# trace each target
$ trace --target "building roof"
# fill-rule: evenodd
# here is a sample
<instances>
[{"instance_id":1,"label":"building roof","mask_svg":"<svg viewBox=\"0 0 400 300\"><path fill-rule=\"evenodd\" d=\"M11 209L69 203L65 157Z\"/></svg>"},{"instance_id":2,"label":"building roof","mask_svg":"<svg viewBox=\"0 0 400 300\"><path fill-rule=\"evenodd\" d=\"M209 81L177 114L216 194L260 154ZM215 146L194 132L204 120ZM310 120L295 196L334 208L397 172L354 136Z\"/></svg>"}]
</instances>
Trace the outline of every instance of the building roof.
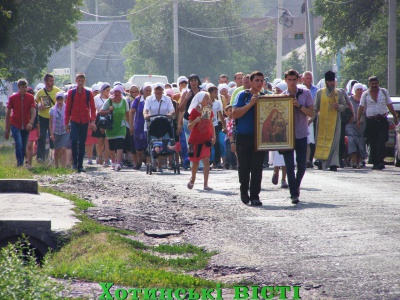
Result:
<instances>
[{"instance_id":1,"label":"building roof","mask_svg":"<svg viewBox=\"0 0 400 300\"><path fill-rule=\"evenodd\" d=\"M130 21L113 21L111 22L78 22L76 26L78 30L78 38L75 43L76 65L76 72L72 71L74 73L80 72L85 73L87 79L88 85L101 81L108 80L109 82L120 81L124 81L126 69L124 63L125 59L121 53L124 47L133 40L133 36L130 30ZM52 55L48 64L48 71L61 68L70 68L71 62L71 46L69 45L61 49Z\"/></svg>"}]
</instances>

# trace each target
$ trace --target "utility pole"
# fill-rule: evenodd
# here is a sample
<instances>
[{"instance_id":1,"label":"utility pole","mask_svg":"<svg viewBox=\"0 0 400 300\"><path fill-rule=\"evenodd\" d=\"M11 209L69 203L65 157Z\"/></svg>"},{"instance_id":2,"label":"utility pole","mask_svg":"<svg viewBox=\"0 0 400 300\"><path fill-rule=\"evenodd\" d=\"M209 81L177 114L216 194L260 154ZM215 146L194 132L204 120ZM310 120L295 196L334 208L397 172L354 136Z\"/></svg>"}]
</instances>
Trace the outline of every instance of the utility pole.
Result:
<instances>
[{"instance_id":1,"label":"utility pole","mask_svg":"<svg viewBox=\"0 0 400 300\"><path fill-rule=\"evenodd\" d=\"M396 20L397 0L389 0L389 10L388 33L388 91L391 96L396 96L396 56L396 46L397 48L396 39Z\"/></svg>"},{"instance_id":2,"label":"utility pole","mask_svg":"<svg viewBox=\"0 0 400 300\"><path fill-rule=\"evenodd\" d=\"M276 78L282 78L282 48L283 30L283 24L280 24L279 20L280 16L280 11L283 7L283 0L278 0L278 5L277 28L277 46L276 65Z\"/></svg>"},{"instance_id":3,"label":"utility pole","mask_svg":"<svg viewBox=\"0 0 400 300\"><path fill-rule=\"evenodd\" d=\"M73 83L75 82L75 78L76 72L75 74L76 64L76 57L75 46L75 42L72 41L71 44L71 54L70 71L70 82Z\"/></svg>"},{"instance_id":4,"label":"utility pole","mask_svg":"<svg viewBox=\"0 0 400 300\"><path fill-rule=\"evenodd\" d=\"M307 0L307 13L308 17L309 33L309 40L308 42L310 46L310 50L311 56L310 54L311 60L311 70L314 75L313 77L315 76L317 72L316 67L316 59L315 46L314 31L313 16L311 10L312 12L312 4L311 0Z\"/></svg>"},{"instance_id":5,"label":"utility pole","mask_svg":"<svg viewBox=\"0 0 400 300\"><path fill-rule=\"evenodd\" d=\"M311 62L311 56L310 45L309 40L310 42L309 31L309 27L308 10L307 2L305 2L305 8L304 12L305 18L305 41L306 47L306 70L309 71L312 69ZM317 74L313 75L316 76L316 75Z\"/></svg>"},{"instance_id":6,"label":"utility pole","mask_svg":"<svg viewBox=\"0 0 400 300\"><path fill-rule=\"evenodd\" d=\"M95 13L96 17L95 15L96 21L97 23L98 21L98 0L95 0Z\"/></svg>"},{"instance_id":7,"label":"utility pole","mask_svg":"<svg viewBox=\"0 0 400 300\"><path fill-rule=\"evenodd\" d=\"M176 82L179 76L179 52L178 33L178 0L173 0L173 29L174 49L174 81Z\"/></svg>"}]
</instances>

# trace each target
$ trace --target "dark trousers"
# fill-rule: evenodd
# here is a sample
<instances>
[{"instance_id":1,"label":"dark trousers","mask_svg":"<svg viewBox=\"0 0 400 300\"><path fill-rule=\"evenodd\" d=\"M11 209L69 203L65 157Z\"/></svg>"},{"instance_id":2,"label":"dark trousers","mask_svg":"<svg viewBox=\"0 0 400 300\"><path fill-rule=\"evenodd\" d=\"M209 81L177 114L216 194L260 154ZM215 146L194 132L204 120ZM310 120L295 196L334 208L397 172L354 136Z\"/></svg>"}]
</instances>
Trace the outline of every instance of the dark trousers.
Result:
<instances>
[{"instance_id":1,"label":"dark trousers","mask_svg":"<svg viewBox=\"0 0 400 300\"><path fill-rule=\"evenodd\" d=\"M341 123L341 129L339 145L339 160L341 161L343 158L345 151L346 153L345 136L345 132L346 124L348 123L342 122Z\"/></svg>"},{"instance_id":2,"label":"dark trousers","mask_svg":"<svg viewBox=\"0 0 400 300\"><path fill-rule=\"evenodd\" d=\"M385 152L385 144L388 139L388 135L389 125L387 118L382 118L378 120L367 118L366 121L365 137L367 138L367 142L370 146L370 162L374 165L384 164Z\"/></svg>"},{"instance_id":3,"label":"dark trousers","mask_svg":"<svg viewBox=\"0 0 400 300\"><path fill-rule=\"evenodd\" d=\"M254 136L245 135L241 134L237 134L236 145L237 154L238 162L238 171L240 186L240 190L241 194L247 194L250 187L250 199L253 200L259 199L259 194L261 190L262 173L263 169L263 163L265 156L265 151L254 151Z\"/></svg>"},{"instance_id":4,"label":"dark trousers","mask_svg":"<svg viewBox=\"0 0 400 300\"><path fill-rule=\"evenodd\" d=\"M190 162L188 156L188 152L186 140L185 133L183 129L182 130L180 134L180 141L181 149L180 153L182 157L183 161L182 163L184 168L186 167L190 167Z\"/></svg>"},{"instance_id":5,"label":"dark trousers","mask_svg":"<svg viewBox=\"0 0 400 300\"><path fill-rule=\"evenodd\" d=\"M312 143L309 144L310 149L310 153L308 161L309 160L311 162L313 162L314 157L316 149L316 144Z\"/></svg>"},{"instance_id":6,"label":"dark trousers","mask_svg":"<svg viewBox=\"0 0 400 300\"><path fill-rule=\"evenodd\" d=\"M26 149L26 146L29 135L29 131L25 130L22 130L12 125L11 126L11 132L14 139L15 147L15 153L17 161L17 166L23 166Z\"/></svg>"},{"instance_id":7,"label":"dark trousers","mask_svg":"<svg viewBox=\"0 0 400 300\"><path fill-rule=\"evenodd\" d=\"M37 159L41 159L43 162L45 159L45 145L46 143L47 133L50 137L49 126L49 118L46 118L39 116L40 134L37 143Z\"/></svg>"},{"instance_id":8,"label":"dark trousers","mask_svg":"<svg viewBox=\"0 0 400 300\"><path fill-rule=\"evenodd\" d=\"M84 124L82 124L71 121L71 131L70 135L71 139L71 147L72 153L73 165L77 167L78 169L83 168L83 161L85 153L85 142L87 137L88 123Z\"/></svg>"},{"instance_id":9,"label":"dark trousers","mask_svg":"<svg viewBox=\"0 0 400 300\"><path fill-rule=\"evenodd\" d=\"M229 139L228 138L225 142L226 150L226 161L225 165L228 169L229 166L236 167L237 167L237 161L236 154L231 151L231 144Z\"/></svg>"},{"instance_id":10,"label":"dark trousers","mask_svg":"<svg viewBox=\"0 0 400 300\"><path fill-rule=\"evenodd\" d=\"M307 142L307 137L299 139L295 139L296 160L297 164L297 172L295 176L294 152L294 150L287 151L283 152L284 160L285 162L288 181L291 197L299 196L299 191L302 179L304 175L306 170Z\"/></svg>"},{"instance_id":11,"label":"dark trousers","mask_svg":"<svg viewBox=\"0 0 400 300\"><path fill-rule=\"evenodd\" d=\"M216 165L221 164L221 149L219 136L221 131L221 126L217 125L218 126L214 126L215 130L216 141L214 145L214 164Z\"/></svg>"}]
</instances>

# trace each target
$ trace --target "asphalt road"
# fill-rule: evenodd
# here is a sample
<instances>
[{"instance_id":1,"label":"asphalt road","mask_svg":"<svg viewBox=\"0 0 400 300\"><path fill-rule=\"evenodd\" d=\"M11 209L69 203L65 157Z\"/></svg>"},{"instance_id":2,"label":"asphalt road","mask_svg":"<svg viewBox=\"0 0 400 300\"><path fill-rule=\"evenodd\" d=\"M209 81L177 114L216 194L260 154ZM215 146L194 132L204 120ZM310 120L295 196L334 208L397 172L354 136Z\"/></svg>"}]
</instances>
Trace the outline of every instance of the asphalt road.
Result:
<instances>
[{"instance_id":1,"label":"asphalt road","mask_svg":"<svg viewBox=\"0 0 400 300\"><path fill-rule=\"evenodd\" d=\"M244 272L234 279L266 285L302 285L302 299L400 299L400 197L399 193L400 169L389 165L383 172L367 168L359 170L350 168L340 169L336 172L312 170L307 169L301 188L300 203L296 205L291 204L288 190L271 184L272 169L264 170L261 196L262 207L253 207L242 204L239 198L239 185L236 171L211 171L209 183L215 191L204 192L201 172L192 191L185 187L190 177L189 172L182 172L179 176L167 171L162 174L147 175L143 172L124 169L119 173L103 170L69 176L73 181L64 185L63 189L73 189L113 215L121 216L119 226L140 231L146 229L183 229L180 240L220 252L210 261L219 280L225 280L232 275L228 268L243 267ZM98 188L88 189L88 184Z\"/></svg>"}]
</instances>

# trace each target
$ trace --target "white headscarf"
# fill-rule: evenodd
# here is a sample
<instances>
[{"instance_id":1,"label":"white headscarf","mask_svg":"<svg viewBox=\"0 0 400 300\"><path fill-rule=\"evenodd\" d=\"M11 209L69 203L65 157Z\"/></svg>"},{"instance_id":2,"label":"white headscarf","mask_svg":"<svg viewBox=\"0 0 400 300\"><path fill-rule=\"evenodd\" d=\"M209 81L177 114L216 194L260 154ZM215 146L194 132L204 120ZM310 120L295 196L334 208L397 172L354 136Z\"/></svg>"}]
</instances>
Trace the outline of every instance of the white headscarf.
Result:
<instances>
[{"instance_id":1,"label":"white headscarf","mask_svg":"<svg viewBox=\"0 0 400 300\"><path fill-rule=\"evenodd\" d=\"M279 82L278 84L276 84L275 88L279 88L283 93L286 89L287 91L287 83L283 81Z\"/></svg>"},{"instance_id":2,"label":"white headscarf","mask_svg":"<svg viewBox=\"0 0 400 300\"><path fill-rule=\"evenodd\" d=\"M207 93L203 91L201 91L197 93L192 100L190 105L188 109L188 113L190 114L192 110L196 108L202 102L204 98Z\"/></svg>"},{"instance_id":3,"label":"white headscarf","mask_svg":"<svg viewBox=\"0 0 400 300\"><path fill-rule=\"evenodd\" d=\"M349 80L346 86L346 90L348 94L349 93L352 92L351 83L354 81L358 82L358 81L354 79L350 79L352 80Z\"/></svg>"},{"instance_id":4,"label":"white headscarf","mask_svg":"<svg viewBox=\"0 0 400 300\"><path fill-rule=\"evenodd\" d=\"M356 90L361 88L364 92L363 86L364 85L360 83L356 83L356 85L355 83L352 90L352 94L355 95Z\"/></svg>"},{"instance_id":5,"label":"white headscarf","mask_svg":"<svg viewBox=\"0 0 400 300\"><path fill-rule=\"evenodd\" d=\"M222 89L227 89L225 90L229 91L229 86L225 83L221 84L218 85L218 90L220 93Z\"/></svg>"}]
</instances>

